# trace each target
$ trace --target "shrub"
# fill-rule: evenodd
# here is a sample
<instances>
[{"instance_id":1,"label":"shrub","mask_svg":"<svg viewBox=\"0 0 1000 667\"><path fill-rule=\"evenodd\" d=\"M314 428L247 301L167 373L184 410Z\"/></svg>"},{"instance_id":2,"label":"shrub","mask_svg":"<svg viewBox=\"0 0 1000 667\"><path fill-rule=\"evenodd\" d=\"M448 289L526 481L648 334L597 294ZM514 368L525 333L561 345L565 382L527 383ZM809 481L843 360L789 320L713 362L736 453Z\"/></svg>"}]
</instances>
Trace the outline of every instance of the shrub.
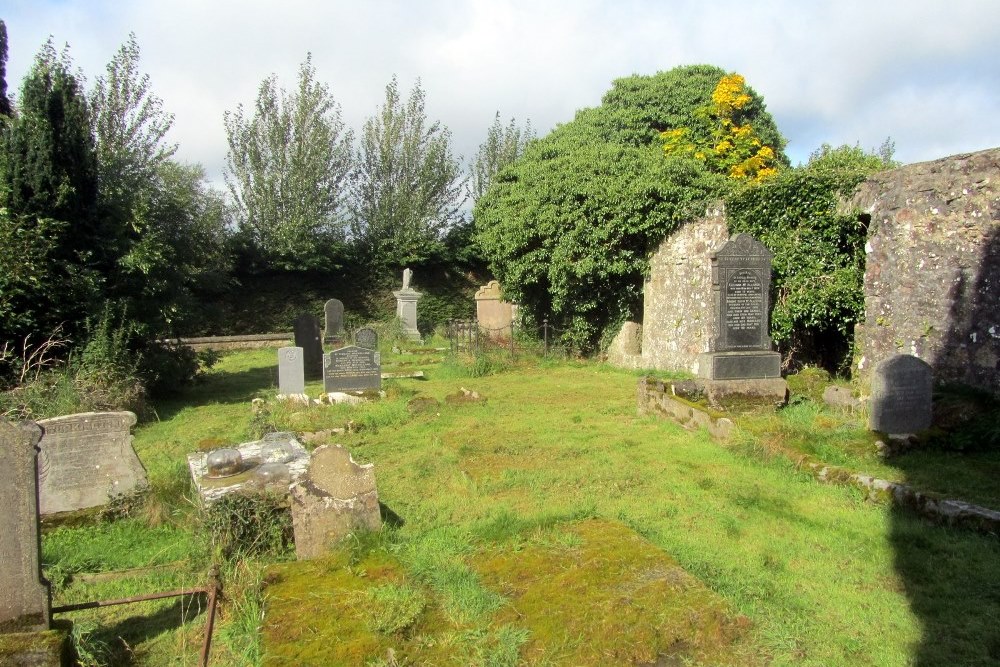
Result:
<instances>
[{"instance_id":1,"label":"shrub","mask_svg":"<svg viewBox=\"0 0 1000 667\"><path fill-rule=\"evenodd\" d=\"M219 556L227 561L260 556L284 554L293 542L291 516L285 497L271 493L230 493L217 500L205 510L204 521L212 540L213 547Z\"/></svg>"}]
</instances>

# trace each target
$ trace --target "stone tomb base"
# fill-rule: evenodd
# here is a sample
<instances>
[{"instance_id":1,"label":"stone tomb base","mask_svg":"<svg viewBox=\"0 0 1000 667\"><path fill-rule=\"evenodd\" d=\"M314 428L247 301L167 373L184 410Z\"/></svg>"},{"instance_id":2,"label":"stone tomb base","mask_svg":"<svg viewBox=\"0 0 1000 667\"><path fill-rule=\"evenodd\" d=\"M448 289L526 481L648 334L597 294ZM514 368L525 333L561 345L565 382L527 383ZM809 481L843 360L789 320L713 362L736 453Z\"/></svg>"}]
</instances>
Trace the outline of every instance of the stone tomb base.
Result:
<instances>
[{"instance_id":1,"label":"stone tomb base","mask_svg":"<svg viewBox=\"0 0 1000 667\"><path fill-rule=\"evenodd\" d=\"M758 405L784 405L788 399L788 386L786 380L778 378L728 380L700 380L699 385L710 405L717 408L728 409L736 409Z\"/></svg>"},{"instance_id":2,"label":"stone tomb base","mask_svg":"<svg viewBox=\"0 0 1000 667\"><path fill-rule=\"evenodd\" d=\"M781 378L781 357L779 353L768 351L735 351L733 352L710 352L701 354L699 358L699 377L709 380L739 380Z\"/></svg>"}]
</instances>

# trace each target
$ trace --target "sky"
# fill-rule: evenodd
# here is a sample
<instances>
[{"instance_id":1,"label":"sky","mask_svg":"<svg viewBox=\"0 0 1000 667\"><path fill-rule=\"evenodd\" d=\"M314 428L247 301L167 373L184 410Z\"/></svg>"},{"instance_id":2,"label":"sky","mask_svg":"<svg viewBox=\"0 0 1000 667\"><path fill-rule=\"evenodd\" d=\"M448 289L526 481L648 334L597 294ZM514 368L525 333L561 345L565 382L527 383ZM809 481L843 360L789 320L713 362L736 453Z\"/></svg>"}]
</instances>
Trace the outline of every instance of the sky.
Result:
<instances>
[{"instance_id":1,"label":"sky","mask_svg":"<svg viewBox=\"0 0 1000 667\"><path fill-rule=\"evenodd\" d=\"M311 51L317 78L329 86L347 125L357 133L383 102L386 85L395 74L405 95L419 79L425 93L428 116L451 130L455 153L471 160L498 111L503 120L530 121L539 136L572 119L576 110L598 105L614 79L635 74L649 75L683 65L705 63L740 73L762 97L788 143L786 152L796 165L822 144L856 144L872 150L891 138L899 161L910 163L1000 146L1000 0L501 0L282 0L1 0L0 15L8 30L7 87L15 94L38 49L50 35L58 50L68 43L71 58L91 84L132 31L141 49L140 70L150 75L152 89L175 118L168 140L178 144L178 159L204 165L210 182L222 188L226 149L224 112L253 105L259 83L273 72L283 87L293 90L299 66Z\"/></svg>"}]
</instances>

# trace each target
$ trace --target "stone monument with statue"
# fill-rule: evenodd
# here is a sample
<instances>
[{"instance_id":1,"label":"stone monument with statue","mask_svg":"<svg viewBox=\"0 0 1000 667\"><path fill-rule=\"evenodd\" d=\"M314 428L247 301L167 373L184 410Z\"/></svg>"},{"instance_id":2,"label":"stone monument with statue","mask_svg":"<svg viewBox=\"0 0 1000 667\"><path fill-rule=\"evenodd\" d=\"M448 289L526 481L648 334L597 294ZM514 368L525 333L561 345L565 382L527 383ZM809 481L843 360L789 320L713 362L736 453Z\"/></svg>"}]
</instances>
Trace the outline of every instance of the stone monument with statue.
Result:
<instances>
[{"instance_id":1,"label":"stone monument with statue","mask_svg":"<svg viewBox=\"0 0 1000 667\"><path fill-rule=\"evenodd\" d=\"M417 325L417 303L423 294L414 290L410 285L412 277L412 271L406 267L403 272L403 280L401 289L393 293L397 300L396 316L401 322L404 334L411 340L420 340L420 334Z\"/></svg>"}]
</instances>

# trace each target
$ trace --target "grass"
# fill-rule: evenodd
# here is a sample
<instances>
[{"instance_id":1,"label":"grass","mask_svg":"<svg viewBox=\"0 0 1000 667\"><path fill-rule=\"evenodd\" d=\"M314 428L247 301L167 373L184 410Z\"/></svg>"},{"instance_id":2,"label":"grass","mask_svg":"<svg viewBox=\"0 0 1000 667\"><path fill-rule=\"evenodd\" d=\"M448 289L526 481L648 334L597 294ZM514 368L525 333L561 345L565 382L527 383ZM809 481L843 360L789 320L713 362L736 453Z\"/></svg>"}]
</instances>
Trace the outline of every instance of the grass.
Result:
<instances>
[{"instance_id":1,"label":"grass","mask_svg":"<svg viewBox=\"0 0 1000 667\"><path fill-rule=\"evenodd\" d=\"M939 484L988 500L1000 484L963 469L971 459L928 452L920 465L880 462L869 450L871 440L854 418L806 402L746 424L747 442L729 449L657 418L635 416L635 374L585 362L535 362L527 358L486 365L383 350L386 369L400 362L426 372L426 379L386 382L387 399L361 406L275 407L270 416L276 429L313 430L356 426L335 437L361 462L374 462L385 526L379 533L358 536L327 558L309 562L237 561L224 574L227 588L213 665L583 664L989 665L1000 659L1000 546L996 538L934 526L886 506L869 504L855 490L818 484L791 463L796 451L882 476L926 474ZM156 405L160 420L136 429L136 449L162 494L168 520L157 529L136 520L50 531L44 537L47 568L63 573L55 602L150 591L187 581L203 583L211 549L186 485L177 481L187 452L244 439L251 424L250 399L275 395L274 351L252 351L224 356L202 385L178 401ZM85 617L125 664L188 664L196 653L204 616L166 603L114 608ZM174 564L171 569L84 585L80 573L124 570L138 564ZM480 393L482 401L447 402L462 387ZM416 397L435 400L435 409L411 412L405 406ZM935 466L955 471L953 482L930 474Z\"/></svg>"}]
</instances>

